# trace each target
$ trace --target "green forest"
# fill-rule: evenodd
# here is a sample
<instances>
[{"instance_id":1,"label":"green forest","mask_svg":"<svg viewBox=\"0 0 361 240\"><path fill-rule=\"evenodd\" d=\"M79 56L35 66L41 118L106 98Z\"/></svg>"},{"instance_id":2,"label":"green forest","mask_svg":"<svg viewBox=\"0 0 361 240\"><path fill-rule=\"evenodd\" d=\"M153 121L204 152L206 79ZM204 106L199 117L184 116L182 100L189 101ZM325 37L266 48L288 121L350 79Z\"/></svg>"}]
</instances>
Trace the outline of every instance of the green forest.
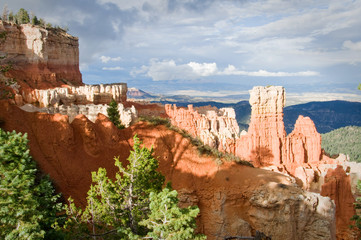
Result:
<instances>
[{"instance_id":1,"label":"green forest","mask_svg":"<svg viewBox=\"0 0 361 240\"><path fill-rule=\"evenodd\" d=\"M322 147L328 154L332 155L342 153L349 155L351 161L357 162L361 162L361 127L355 126L346 126L348 127L343 127L324 134L321 134L322 138Z\"/></svg>"}]
</instances>

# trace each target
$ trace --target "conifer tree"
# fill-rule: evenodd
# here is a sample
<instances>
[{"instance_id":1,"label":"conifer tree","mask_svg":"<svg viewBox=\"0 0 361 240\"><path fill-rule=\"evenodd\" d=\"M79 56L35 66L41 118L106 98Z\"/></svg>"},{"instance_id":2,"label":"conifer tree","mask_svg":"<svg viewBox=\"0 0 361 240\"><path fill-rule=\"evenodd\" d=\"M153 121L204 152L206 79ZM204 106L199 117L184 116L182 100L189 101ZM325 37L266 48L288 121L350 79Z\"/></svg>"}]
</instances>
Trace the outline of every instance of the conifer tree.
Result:
<instances>
[{"instance_id":1,"label":"conifer tree","mask_svg":"<svg viewBox=\"0 0 361 240\"><path fill-rule=\"evenodd\" d=\"M151 212L147 218L140 223L145 226L150 230L147 235L148 238L157 239L165 239L170 240L177 239L181 240L206 239L205 235L195 234L196 223L195 220L199 212L199 208L196 206L191 206L187 208L181 208L177 206L179 201L177 197L178 194L176 190L172 190L171 186L169 185L159 193L152 192L150 195L150 208Z\"/></svg>"},{"instance_id":2,"label":"conifer tree","mask_svg":"<svg viewBox=\"0 0 361 240\"><path fill-rule=\"evenodd\" d=\"M30 22L30 18L28 13L24 8L20 8L16 16L17 22L17 24L26 24Z\"/></svg>"},{"instance_id":3,"label":"conifer tree","mask_svg":"<svg viewBox=\"0 0 361 240\"><path fill-rule=\"evenodd\" d=\"M76 207L70 198L70 205L66 209L69 219L64 227L73 238L90 237L95 237L99 236L103 239L139 239L139 236L145 236L148 230L143 226L139 224L142 220L146 219L149 213L149 194L152 192L160 193L164 180L164 176L157 172L158 164L157 160L153 156L153 150L141 146L139 139L135 136L133 150L128 158L129 163L125 168L119 160L115 157L115 164L119 170L115 177L114 181L108 178L106 170L102 167L96 172L92 172L92 179L94 183L88 192L87 201L87 205L84 211Z\"/></svg>"},{"instance_id":4,"label":"conifer tree","mask_svg":"<svg viewBox=\"0 0 361 240\"><path fill-rule=\"evenodd\" d=\"M116 127L120 129L124 129L126 127L121 123L120 118L120 116L118 108L118 104L113 98L112 100L109 104L109 107L107 108L107 112L109 119Z\"/></svg>"},{"instance_id":5,"label":"conifer tree","mask_svg":"<svg viewBox=\"0 0 361 240\"><path fill-rule=\"evenodd\" d=\"M61 205L56 202L60 195L54 195L54 189L48 177L41 177L36 168L36 164L31 158L27 144L28 142L26 134L22 135L15 132L6 132L0 128L0 239L61 239L60 235L50 227L57 219L56 213L61 209Z\"/></svg>"},{"instance_id":6,"label":"conifer tree","mask_svg":"<svg viewBox=\"0 0 361 240\"><path fill-rule=\"evenodd\" d=\"M8 17L9 13L8 8L6 3L3 8L2 19L4 21L8 21Z\"/></svg>"}]
</instances>

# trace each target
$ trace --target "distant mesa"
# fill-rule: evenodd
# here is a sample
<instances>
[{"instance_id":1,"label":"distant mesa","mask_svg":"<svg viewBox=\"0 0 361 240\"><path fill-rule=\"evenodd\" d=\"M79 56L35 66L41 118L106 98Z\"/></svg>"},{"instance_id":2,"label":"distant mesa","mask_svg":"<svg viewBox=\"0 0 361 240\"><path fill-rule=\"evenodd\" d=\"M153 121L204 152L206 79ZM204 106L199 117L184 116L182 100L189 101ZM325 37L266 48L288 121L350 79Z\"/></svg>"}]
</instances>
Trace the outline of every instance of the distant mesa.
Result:
<instances>
[{"instance_id":1,"label":"distant mesa","mask_svg":"<svg viewBox=\"0 0 361 240\"><path fill-rule=\"evenodd\" d=\"M128 98L131 99L148 99L156 97L150 94L140 89L134 88L128 88L127 95Z\"/></svg>"}]
</instances>

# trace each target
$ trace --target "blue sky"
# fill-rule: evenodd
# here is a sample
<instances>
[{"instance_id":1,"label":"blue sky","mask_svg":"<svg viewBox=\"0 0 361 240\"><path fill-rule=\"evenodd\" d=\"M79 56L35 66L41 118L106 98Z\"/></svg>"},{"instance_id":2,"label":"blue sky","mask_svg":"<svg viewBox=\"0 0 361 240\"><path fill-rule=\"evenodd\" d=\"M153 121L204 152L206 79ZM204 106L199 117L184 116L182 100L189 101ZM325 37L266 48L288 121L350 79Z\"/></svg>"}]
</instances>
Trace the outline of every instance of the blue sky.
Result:
<instances>
[{"instance_id":1,"label":"blue sky","mask_svg":"<svg viewBox=\"0 0 361 240\"><path fill-rule=\"evenodd\" d=\"M289 102L339 99L355 101L361 101L361 92L356 89L361 80L361 0L328 0L294 0L250 1L240 0L68 0L0 0L1 6L5 4L15 12L22 7L51 23L69 27L71 34L79 37L80 49L80 64L84 82L89 84L119 82L127 82L129 87L135 87L151 93L172 94L185 94L195 96L221 96L246 94L254 85L280 85L285 86Z\"/></svg>"}]
</instances>

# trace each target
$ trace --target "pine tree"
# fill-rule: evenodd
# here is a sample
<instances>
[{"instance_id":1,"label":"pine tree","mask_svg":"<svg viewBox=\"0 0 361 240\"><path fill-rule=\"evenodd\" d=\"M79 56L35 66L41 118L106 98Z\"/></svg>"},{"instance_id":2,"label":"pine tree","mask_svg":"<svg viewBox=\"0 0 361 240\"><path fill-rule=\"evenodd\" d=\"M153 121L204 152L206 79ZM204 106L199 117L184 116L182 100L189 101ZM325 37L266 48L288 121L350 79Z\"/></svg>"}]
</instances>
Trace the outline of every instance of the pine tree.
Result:
<instances>
[{"instance_id":1,"label":"pine tree","mask_svg":"<svg viewBox=\"0 0 361 240\"><path fill-rule=\"evenodd\" d=\"M108 178L106 170L102 167L96 172L92 172L92 179L94 183L88 192L87 201L87 205L84 211L76 207L71 199L69 205L66 209L69 218L64 228L66 229L73 238L87 237L95 237L100 236L104 239L139 239L139 236L145 236L148 230L143 226L139 224L142 220L146 219L149 213L149 194L152 192L160 193L164 180L164 176L157 172L158 164L157 160L153 156L153 150L144 147L140 147L141 143L135 135L133 150L128 158L129 164L124 168L118 158L115 158L115 165L119 170L115 177L114 181Z\"/></svg>"},{"instance_id":2,"label":"pine tree","mask_svg":"<svg viewBox=\"0 0 361 240\"><path fill-rule=\"evenodd\" d=\"M109 104L109 107L107 108L107 112L109 119L116 127L120 129L124 129L126 127L121 123L120 118L120 116L118 108L118 104L113 98L112 100Z\"/></svg>"},{"instance_id":3,"label":"pine tree","mask_svg":"<svg viewBox=\"0 0 361 240\"><path fill-rule=\"evenodd\" d=\"M170 184L159 193L152 192L150 195L150 208L151 212L147 218L140 223L145 226L150 230L146 236L153 239L166 239L171 240L175 239L180 240L206 239L205 235L195 234L196 223L195 220L199 212L199 208L197 206L193 206L186 208L179 208L178 205L177 191L171 189Z\"/></svg>"},{"instance_id":4,"label":"pine tree","mask_svg":"<svg viewBox=\"0 0 361 240\"><path fill-rule=\"evenodd\" d=\"M7 4L5 4L3 8L2 19L4 21L8 21L8 17L9 13Z\"/></svg>"},{"instance_id":5,"label":"pine tree","mask_svg":"<svg viewBox=\"0 0 361 240\"><path fill-rule=\"evenodd\" d=\"M38 16L34 16L32 19L32 25L39 25L40 23L40 22L37 17Z\"/></svg>"},{"instance_id":6,"label":"pine tree","mask_svg":"<svg viewBox=\"0 0 361 240\"><path fill-rule=\"evenodd\" d=\"M16 16L17 22L17 24L26 24L30 22L30 18L28 13L24 8L20 8Z\"/></svg>"},{"instance_id":7,"label":"pine tree","mask_svg":"<svg viewBox=\"0 0 361 240\"><path fill-rule=\"evenodd\" d=\"M36 168L36 164L31 158L27 144L28 142L26 134L22 135L15 132L6 132L0 128L0 224L0 239L53 239L58 239L61 237L56 231L52 230L51 225L56 222L57 217L56 213L61 209L61 205L56 202L60 195L55 195L54 190L48 177L41 177Z\"/></svg>"}]
</instances>

